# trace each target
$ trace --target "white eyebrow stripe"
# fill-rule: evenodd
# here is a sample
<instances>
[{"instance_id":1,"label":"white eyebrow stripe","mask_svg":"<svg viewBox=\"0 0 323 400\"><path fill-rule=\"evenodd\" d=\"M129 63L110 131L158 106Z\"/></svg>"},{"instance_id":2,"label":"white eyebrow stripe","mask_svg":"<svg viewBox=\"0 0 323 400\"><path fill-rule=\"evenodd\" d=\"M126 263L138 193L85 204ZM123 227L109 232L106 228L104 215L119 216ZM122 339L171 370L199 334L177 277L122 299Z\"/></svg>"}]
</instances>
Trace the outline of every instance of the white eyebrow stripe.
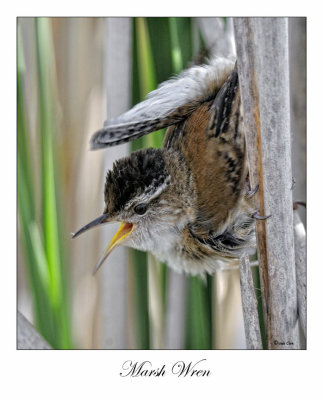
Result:
<instances>
[{"instance_id":1,"label":"white eyebrow stripe","mask_svg":"<svg viewBox=\"0 0 323 400\"><path fill-rule=\"evenodd\" d=\"M145 189L144 193L134 198L129 201L125 208L127 210L135 204L138 204L142 202L148 202L154 199L160 195L166 188L169 184L170 180L170 176L169 174L161 185L156 187L153 183Z\"/></svg>"},{"instance_id":2,"label":"white eyebrow stripe","mask_svg":"<svg viewBox=\"0 0 323 400\"><path fill-rule=\"evenodd\" d=\"M145 191L144 194L150 194L150 200L154 199L155 198L161 194L166 188L169 184L170 180L170 175L168 175L162 185L158 186L155 191L150 190L154 188L154 186L153 185L149 186Z\"/></svg>"}]
</instances>

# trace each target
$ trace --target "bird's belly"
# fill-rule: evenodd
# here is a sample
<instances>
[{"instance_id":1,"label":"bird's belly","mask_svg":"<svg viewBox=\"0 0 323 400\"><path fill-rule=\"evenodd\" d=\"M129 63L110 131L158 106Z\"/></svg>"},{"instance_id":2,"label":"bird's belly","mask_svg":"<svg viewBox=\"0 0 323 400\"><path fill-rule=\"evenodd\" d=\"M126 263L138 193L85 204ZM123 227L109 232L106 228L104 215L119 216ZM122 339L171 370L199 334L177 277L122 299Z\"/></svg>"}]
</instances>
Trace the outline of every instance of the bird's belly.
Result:
<instances>
[{"instance_id":1,"label":"bird's belly","mask_svg":"<svg viewBox=\"0 0 323 400\"><path fill-rule=\"evenodd\" d=\"M234 269L239 267L238 259L226 259L217 255L211 255L207 257L198 259L191 256L182 251L182 249L175 246L171 248L168 248L168 252L163 252L158 249L154 249L152 253L159 261L164 262L171 268L176 271L180 273L186 273L194 276L199 275L204 277L206 273L213 274L215 270L228 269Z\"/></svg>"},{"instance_id":2,"label":"bird's belly","mask_svg":"<svg viewBox=\"0 0 323 400\"><path fill-rule=\"evenodd\" d=\"M233 268L238 268L238 259L232 259L224 258L206 246L199 243L189 235L189 242L183 240L183 236L187 238L187 233L184 229L184 233L181 235L176 231L172 231L152 232L144 236L144 239L137 242L132 241L127 245L142 251L146 251L152 253L159 261L164 262L171 268L180 273L184 272L191 275L199 275L204 276L206 273L213 274L215 270Z\"/></svg>"}]
</instances>

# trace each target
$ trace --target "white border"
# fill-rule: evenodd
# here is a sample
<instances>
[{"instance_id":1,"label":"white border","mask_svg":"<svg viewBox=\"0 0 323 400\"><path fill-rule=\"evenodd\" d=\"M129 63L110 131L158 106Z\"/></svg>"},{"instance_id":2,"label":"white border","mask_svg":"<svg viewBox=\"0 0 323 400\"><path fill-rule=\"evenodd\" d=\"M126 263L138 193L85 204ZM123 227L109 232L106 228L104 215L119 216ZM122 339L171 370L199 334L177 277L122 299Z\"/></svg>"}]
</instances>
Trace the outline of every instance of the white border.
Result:
<instances>
[{"instance_id":1,"label":"white border","mask_svg":"<svg viewBox=\"0 0 323 400\"><path fill-rule=\"evenodd\" d=\"M163 9L157 11L155 2L118 2L118 8L111 2L92 1L85 4L70 2L18 1L7 4L1 20L1 90L2 114L1 173L2 201L1 238L2 260L1 314L2 374L1 391L6 391L6 398L22 396L28 399L109 398L162 398L167 394L172 399L178 396L184 399L208 397L217 398L260 398L264 399L281 398L306 398L311 390L314 394L320 383L319 374L321 367L316 361L321 360L322 342L321 308L322 278L321 252L322 242L318 224L322 217L322 140L323 132L321 120L322 108L322 58L321 54L322 14L319 7L310 7L308 0L301 8L295 3L271 1L265 9L260 2L232 1L228 3L207 1L189 2L162 1ZM308 333L309 351L252 352L246 351L16 351L16 321L15 317L16 297L16 225L16 123L16 16L53 15L101 16L106 15L188 15L297 15L308 16L308 223L308 264L309 308ZM121 365L126 359L143 360L148 359L155 364L171 363L181 359L194 361L206 357L212 373L211 378L177 378L170 375L162 378L120 378Z\"/></svg>"}]
</instances>

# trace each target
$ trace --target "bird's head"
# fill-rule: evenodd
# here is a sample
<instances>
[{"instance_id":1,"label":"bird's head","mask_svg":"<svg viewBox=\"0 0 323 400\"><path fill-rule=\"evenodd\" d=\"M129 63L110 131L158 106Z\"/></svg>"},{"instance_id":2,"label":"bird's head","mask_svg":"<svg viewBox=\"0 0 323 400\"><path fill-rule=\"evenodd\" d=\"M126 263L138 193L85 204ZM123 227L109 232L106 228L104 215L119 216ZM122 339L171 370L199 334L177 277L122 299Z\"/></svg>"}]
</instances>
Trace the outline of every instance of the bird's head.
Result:
<instances>
[{"instance_id":1,"label":"bird's head","mask_svg":"<svg viewBox=\"0 0 323 400\"><path fill-rule=\"evenodd\" d=\"M188 221L192 212L190 204L190 196L183 196L184 192L191 190L188 180L179 179L185 168L179 166L179 161L174 157L166 154L162 149L145 149L132 153L129 157L123 158L115 162L112 169L107 173L104 193L105 207L103 214L83 227L72 236L75 237L93 227L112 222L120 222L119 229L112 239L96 266L95 272L116 246L123 245L146 251L155 251L159 247L164 246L170 241L174 241Z\"/></svg>"}]
</instances>

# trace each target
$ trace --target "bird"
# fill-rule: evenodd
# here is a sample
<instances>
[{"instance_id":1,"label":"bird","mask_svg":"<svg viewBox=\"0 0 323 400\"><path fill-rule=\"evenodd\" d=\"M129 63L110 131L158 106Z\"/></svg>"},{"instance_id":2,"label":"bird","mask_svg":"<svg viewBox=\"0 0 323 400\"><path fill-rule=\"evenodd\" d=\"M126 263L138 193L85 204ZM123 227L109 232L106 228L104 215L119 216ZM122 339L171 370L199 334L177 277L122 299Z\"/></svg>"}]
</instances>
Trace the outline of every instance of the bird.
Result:
<instances>
[{"instance_id":1,"label":"bird","mask_svg":"<svg viewBox=\"0 0 323 400\"><path fill-rule=\"evenodd\" d=\"M111 170L107 172L104 191L104 213L80 229L72 237L78 236L91 228L112 222L120 222L120 227L94 268L95 273L114 248L121 245L152 253L158 259L177 271L193 275L213 274L218 267L218 260L229 261L239 258L241 254L252 250L255 246L255 223L257 219L264 219L253 206L252 199L258 188L250 188L237 64L235 60L218 57L203 65L192 66L161 84L147 95L146 99L118 117L105 122L103 128L94 133L90 142L92 150L102 149L130 141L163 128L167 128L162 148L147 148L136 151L116 161Z\"/></svg>"}]
</instances>

